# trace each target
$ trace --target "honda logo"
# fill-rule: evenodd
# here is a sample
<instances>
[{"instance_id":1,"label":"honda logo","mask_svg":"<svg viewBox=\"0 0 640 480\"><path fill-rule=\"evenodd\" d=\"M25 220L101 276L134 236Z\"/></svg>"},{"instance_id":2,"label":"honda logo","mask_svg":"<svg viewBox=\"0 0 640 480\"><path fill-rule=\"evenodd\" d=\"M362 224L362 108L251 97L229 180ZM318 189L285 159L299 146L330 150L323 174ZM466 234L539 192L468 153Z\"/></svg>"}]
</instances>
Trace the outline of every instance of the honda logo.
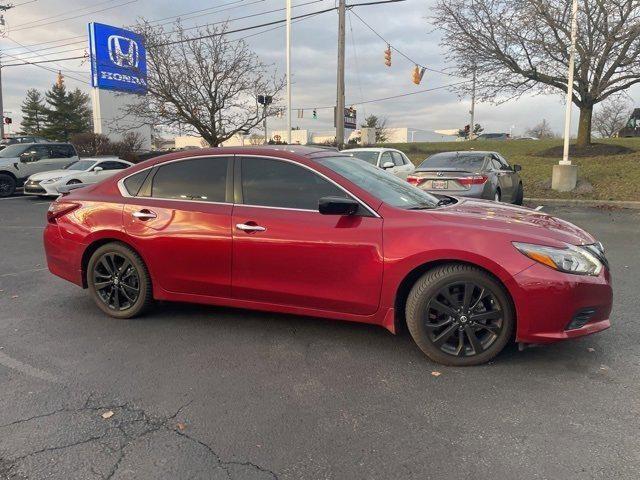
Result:
<instances>
[{"instance_id":1,"label":"honda logo","mask_svg":"<svg viewBox=\"0 0 640 480\"><path fill-rule=\"evenodd\" d=\"M127 68L138 68L139 58L139 49L138 44L135 40L118 35L112 35L108 37L108 51L111 62L120 67Z\"/></svg>"}]
</instances>

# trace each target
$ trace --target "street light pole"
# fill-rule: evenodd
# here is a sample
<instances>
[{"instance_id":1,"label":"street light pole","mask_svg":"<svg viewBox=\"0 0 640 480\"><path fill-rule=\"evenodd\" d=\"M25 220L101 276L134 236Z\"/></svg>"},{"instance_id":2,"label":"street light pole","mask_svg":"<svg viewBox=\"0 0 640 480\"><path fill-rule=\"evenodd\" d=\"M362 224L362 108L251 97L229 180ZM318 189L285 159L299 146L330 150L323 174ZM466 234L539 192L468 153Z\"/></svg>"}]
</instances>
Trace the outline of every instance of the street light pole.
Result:
<instances>
[{"instance_id":1,"label":"street light pole","mask_svg":"<svg viewBox=\"0 0 640 480\"><path fill-rule=\"evenodd\" d=\"M345 28L346 6L345 0L339 0L338 13L339 18L338 39L338 57L337 80L337 100L336 117L335 121L336 125L336 143L339 148L343 147L345 134L344 120L345 114Z\"/></svg>"},{"instance_id":2,"label":"street light pole","mask_svg":"<svg viewBox=\"0 0 640 480\"><path fill-rule=\"evenodd\" d=\"M291 0L286 0L286 63L287 97L287 132L286 136L287 140L287 144L291 144L292 114L292 100L291 77L291 7ZM265 128L265 136L266 134L266 126Z\"/></svg>"},{"instance_id":3,"label":"street light pole","mask_svg":"<svg viewBox=\"0 0 640 480\"><path fill-rule=\"evenodd\" d=\"M578 0L573 0L572 14L571 37L570 55L568 75L565 120L563 160L559 162L562 165L571 165L569 154L571 123L573 99L574 76L577 35L577 24Z\"/></svg>"}]
</instances>

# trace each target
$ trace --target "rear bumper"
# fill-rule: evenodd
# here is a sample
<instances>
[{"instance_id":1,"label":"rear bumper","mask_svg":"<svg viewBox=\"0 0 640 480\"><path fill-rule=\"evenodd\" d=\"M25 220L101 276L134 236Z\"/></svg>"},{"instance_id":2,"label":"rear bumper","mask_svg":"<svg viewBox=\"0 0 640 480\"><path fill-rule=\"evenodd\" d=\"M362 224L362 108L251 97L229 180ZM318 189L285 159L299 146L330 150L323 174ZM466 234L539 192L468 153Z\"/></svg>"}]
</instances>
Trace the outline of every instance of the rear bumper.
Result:
<instances>
[{"instance_id":1,"label":"rear bumper","mask_svg":"<svg viewBox=\"0 0 640 480\"><path fill-rule=\"evenodd\" d=\"M84 246L68 239L63 238L60 232L60 227L56 224L47 223L43 236L47 265L51 273L82 287L83 283L81 267L82 255L84 251Z\"/></svg>"},{"instance_id":2,"label":"rear bumper","mask_svg":"<svg viewBox=\"0 0 640 480\"><path fill-rule=\"evenodd\" d=\"M561 273L539 264L535 264L514 277L517 285L513 293L518 318L517 335L517 342L544 344L588 335L602 331L610 327L610 317L613 295L609 272L605 269L599 277L572 275ZM576 322L576 318L584 321Z\"/></svg>"}]
</instances>

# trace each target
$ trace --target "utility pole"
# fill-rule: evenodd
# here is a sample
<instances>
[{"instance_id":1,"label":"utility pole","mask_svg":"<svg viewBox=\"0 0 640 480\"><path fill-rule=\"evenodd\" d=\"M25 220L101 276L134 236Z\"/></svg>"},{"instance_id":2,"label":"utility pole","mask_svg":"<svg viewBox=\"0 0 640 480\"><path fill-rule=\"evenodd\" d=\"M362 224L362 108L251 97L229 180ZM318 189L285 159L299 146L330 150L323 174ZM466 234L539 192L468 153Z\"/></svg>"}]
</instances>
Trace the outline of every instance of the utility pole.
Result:
<instances>
[{"instance_id":1,"label":"utility pole","mask_svg":"<svg viewBox=\"0 0 640 480\"><path fill-rule=\"evenodd\" d=\"M469 136L468 140L472 140L475 127L475 111L476 93L477 71L475 65L473 70L472 89L472 96L470 114L470 123Z\"/></svg>"},{"instance_id":2,"label":"utility pole","mask_svg":"<svg viewBox=\"0 0 640 480\"><path fill-rule=\"evenodd\" d=\"M286 67L287 89L287 135L286 133L287 144L291 144L292 114L292 100L291 77L291 8L292 10L291 0L286 0ZM266 140L266 117L265 119L265 142Z\"/></svg>"},{"instance_id":3,"label":"utility pole","mask_svg":"<svg viewBox=\"0 0 640 480\"><path fill-rule=\"evenodd\" d=\"M338 35L338 54L337 77L337 100L336 117L335 121L336 125L336 141L338 148L342 147L344 143L345 130L344 125L345 97L345 28L346 6L346 0L339 0L338 14L339 18Z\"/></svg>"},{"instance_id":4,"label":"utility pole","mask_svg":"<svg viewBox=\"0 0 640 480\"><path fill-rule=\"evenodd\" d=\"M3 107L2 84L2 60L0 55L0 139L4 139L5 130L4 127L4 113Z\"/></svg>"}]
</instances>

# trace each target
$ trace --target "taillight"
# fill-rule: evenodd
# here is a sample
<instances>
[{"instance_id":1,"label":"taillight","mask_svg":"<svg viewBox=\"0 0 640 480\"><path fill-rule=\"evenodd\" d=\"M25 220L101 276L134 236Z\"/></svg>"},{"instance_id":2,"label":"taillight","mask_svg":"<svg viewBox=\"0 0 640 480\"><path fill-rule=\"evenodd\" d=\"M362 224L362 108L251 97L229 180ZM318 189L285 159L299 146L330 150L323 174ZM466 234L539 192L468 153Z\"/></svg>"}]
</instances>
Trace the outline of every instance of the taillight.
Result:
<instances>
[{"instance_id":1,"label":"taillight","mask_svg":"<svg viewBox=\"0 0 640 480\"><path fill-rule=\"evenodd\" d=\"M47 221L50 223L56 223L56 220L64 215L65 215L80 207L80 204L72 202L56 202L51 203L47 212Z\"/></svg>"},{"instance_id":2,"label":"taillight","mask_svg":"<svg viewBox=\"0 0 640 480\"><path fill-rule=\"evenodd\" d=\"M426 181L426 178L413 176L408 176L407 178L407 182L415 186L419 186L420 185Z\"/></svg>"},{"instance_id":3,"label":"taillight","mask_svg":"<svg viewBox=\"0 0 640 480\"><path fill-rule=\"evenodd\" d=\"M473 176L457 178L456 177L456 181L462 185L467 187L473 185L481 185L487 182L489 176L481 175L475 175Z\"/></svg>"}]
</instances>

